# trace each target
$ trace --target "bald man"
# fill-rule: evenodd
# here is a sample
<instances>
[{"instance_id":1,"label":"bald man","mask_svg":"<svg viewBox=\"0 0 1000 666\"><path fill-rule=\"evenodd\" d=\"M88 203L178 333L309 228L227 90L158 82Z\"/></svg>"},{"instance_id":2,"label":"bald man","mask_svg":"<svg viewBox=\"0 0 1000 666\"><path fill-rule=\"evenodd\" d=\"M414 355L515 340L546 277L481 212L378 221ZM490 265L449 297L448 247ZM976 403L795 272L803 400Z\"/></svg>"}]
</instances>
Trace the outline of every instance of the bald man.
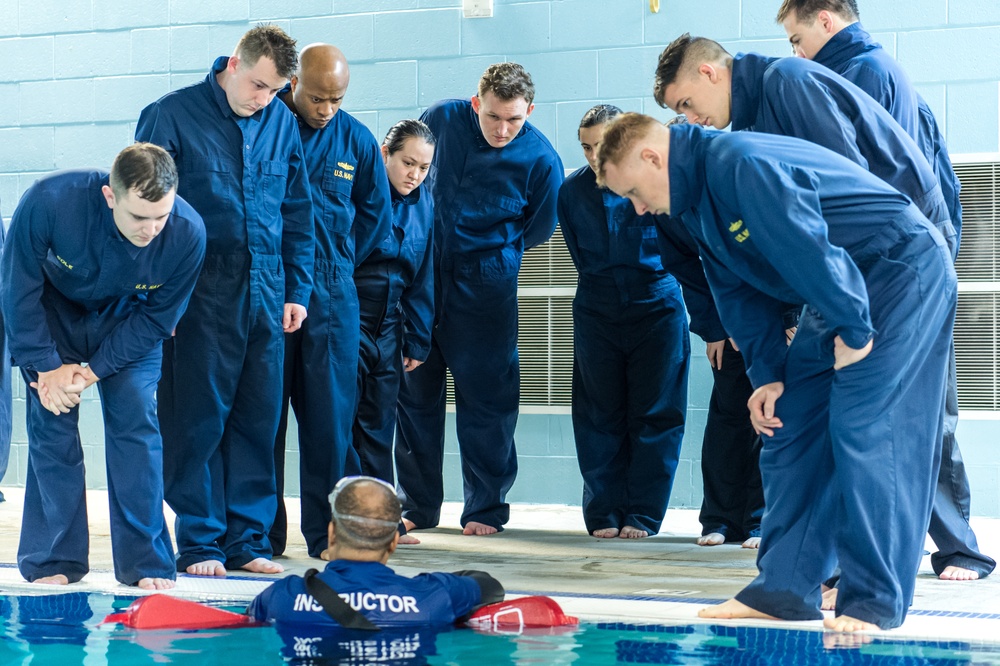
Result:
<instances>
[{"instance_id":1,"label":"bald man","mask_svg":"<svg viewBox=\"0 0 1000 666\"><path fill-rule=\"evenodd\" d=\"M355 405L360 328L358 300L352 272L386 236L391 224L391 204L388 182L377 140L361 122L340 109L351 78L345 55L332 44L310 44L300 52L299 68L279 97L297 118L311 185L315 242L315 285L308 308L310 315L301 329L286 336L284 386L281 419L274 447L278 499L277 514L269 536L275 555L283 552L286 543L287 522L283 500L284 460L288 405L294 410L298 427L300 474L301 528L310 556L318 557L326 546L330 512L327 495L350 463L352 471L361 467L350 441Z\"/></svg>"}]
</instances>

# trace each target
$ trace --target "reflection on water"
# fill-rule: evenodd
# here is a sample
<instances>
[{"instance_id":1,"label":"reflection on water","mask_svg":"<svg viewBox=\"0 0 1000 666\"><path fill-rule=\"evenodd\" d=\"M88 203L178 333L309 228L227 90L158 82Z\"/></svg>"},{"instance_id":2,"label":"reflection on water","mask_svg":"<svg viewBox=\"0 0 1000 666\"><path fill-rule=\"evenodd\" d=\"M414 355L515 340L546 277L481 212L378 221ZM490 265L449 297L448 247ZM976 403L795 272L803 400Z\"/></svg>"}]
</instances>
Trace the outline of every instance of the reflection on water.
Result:
<instances>
[{"instance_id":1,"label":"reflection on water","mask_svg":"<svg viewBox=\"0 0 1000 666\"><path fill-rule=\"evenodd\" d=\"M445 665L472 666L512 665L667 664L726 666L951 666L1000 664L1000 644L957 642L912 642L844 636L815 631L709 625L633 625L618 623L584 624L578 627L527 631L517 634L485 634L467 629L414 629L377 632L324 632L306 627L281 626L199 631L138 631L115 625L98 625L105 616L128 605L134 598L78 593L37 596L0 596L0 621L4 622L0 645L0 666L23 666L43 664L161 664L254 666L258 664L381 666Z\"/></svg>"}]
</instances>

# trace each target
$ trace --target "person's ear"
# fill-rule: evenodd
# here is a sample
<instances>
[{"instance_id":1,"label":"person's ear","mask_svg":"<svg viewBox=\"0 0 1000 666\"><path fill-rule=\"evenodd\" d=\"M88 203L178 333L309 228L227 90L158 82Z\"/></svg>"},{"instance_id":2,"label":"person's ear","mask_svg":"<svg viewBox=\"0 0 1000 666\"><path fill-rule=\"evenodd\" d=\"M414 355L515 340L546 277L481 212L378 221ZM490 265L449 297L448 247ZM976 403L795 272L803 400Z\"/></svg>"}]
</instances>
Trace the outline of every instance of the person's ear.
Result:
<instances>
[{"instance_id":1,"label":"person's ear","mask_svg":"<svg viewBox=\"0 0 1000 666\"><path fill-rule=\"evenodd\" d=\"M474 112L478 115L480 111L480 100L477 94L471 97L471 102Z\"/></svg>"},{"instance_id":2,"label":"person's ear","mask_svg":"<svg viewBox=\"0 0 1000 666\"><path fill-rule=\"evenodd\" d=\"M387 548L387 555L394 553L397 548L399 540L400 535L397 529L395 533L393 538Z\"/></svg>"},{"instance_id":3,"label":"person's ear","mask_svg":"<svg viewBox=\"0 0 1000 666\"><path fill-rule=\"evenodd\" d=\"M663 159L659 152L649 148L643 148L640 153L640 158L645 162L649 164L658 170L660 169L663 163Z\"/></svg>"},{"instance_id":4,"label":"person's ear","mask_svg":"<svg viewBox=\"0 0 1000 666\"><path fill-rule=\"evenodd\" d=\"M335 541L335 527L332 521L328 525L328 547L333 548Z\"/></svg>"},{"instance_id":5,"label":"person's ear","mask_svg":"<svg viewBox=\"0 0 1000 666\"><path fill-rule=\"evenodd\" d=\"M525 118L529 117L533 111L535 107L535 106L533 103L529 104L525 115Z\"/></svg>"},{"instance_id":6,"label":"person's ear","mask_svg":"<svg viewBox=\"0 0 1000 666\"><path fill-rule=\"evenodd\" d=\"M297 75L293 74L290 79L290 92L294 93L298 85L299 81Z\"/></svg>"},{"instance_id":7,"label":"person's ear","mask_svg":"<svg viewBox=\"0 0 1000 666\"><path fill-rule=\"evenodd\" d=\"M825 33L830 34L833 30L833 18L831 14L828 10L821 10L817 15L817 20L819 22Z\"/></svg>"},{"instance_id":8,"label":"person's ear","mask_svg":"<svg viewBox=\"0 0 1000 666\"><path fill-rule=\"evenodd\" d=\"M102 193L106 200L107 204L109 208L114 209L116 199L113 191L111 187L107 185L103 185L101 189Z\"/></svg>"}]
</instances>

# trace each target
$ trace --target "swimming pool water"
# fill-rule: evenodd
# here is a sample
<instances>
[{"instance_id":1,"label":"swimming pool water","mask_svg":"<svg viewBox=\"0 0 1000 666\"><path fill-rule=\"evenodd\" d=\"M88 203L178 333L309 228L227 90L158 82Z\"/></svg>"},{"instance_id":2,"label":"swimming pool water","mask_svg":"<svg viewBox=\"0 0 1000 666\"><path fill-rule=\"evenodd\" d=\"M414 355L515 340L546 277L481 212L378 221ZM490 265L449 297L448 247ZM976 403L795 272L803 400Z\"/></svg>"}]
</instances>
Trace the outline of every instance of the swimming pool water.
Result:
<instances>
[{"instance_id":1,"label":"swimming pool water","mask_svg":"<svg viewBox=\"0 0 1000 666\"><path fill-rule=\"evenodd\" d=\"M4 624L0 650L0 666L84 664L175 664L204 666L218 664L249 666L286 663L301 666L328 664L458 665L529 664L662 664L784 666L839 665L920 666L1000 665L1000 644L959 642L917 642L841 636L815 631L701 624L672 626L602 623L512 635L481 634L466 628L442 631L412 630L371 634L360 632L318 636L306 629L264 626L226 630L182 631L139 631L115 625L99 625L106 615L126 607L134 598L99 594L67 593L41 596L0 596L0 619Z\"/></svg>"}]
</instances>

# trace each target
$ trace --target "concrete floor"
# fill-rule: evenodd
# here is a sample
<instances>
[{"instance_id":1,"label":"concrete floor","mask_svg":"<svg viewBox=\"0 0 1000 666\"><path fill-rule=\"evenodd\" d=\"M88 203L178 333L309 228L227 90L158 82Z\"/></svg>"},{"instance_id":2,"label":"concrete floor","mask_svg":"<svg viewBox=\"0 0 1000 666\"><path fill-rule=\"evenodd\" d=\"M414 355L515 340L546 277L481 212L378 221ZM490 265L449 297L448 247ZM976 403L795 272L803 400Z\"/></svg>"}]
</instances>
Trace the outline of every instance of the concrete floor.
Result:
<instances>
[{"instance_id":1,"label":"concrete floor","mask_svg":"<svg viewBox=\"0 0 1000 666\"><path fill-rule=\"evenodd\" d=\"M755 553L736 544L702 549L693 543L700 530L695 510L670 510L662 534L643 540L597 540L586 535L578 507L555 505L513 505L511 523L503 533L486 537L463 537L458 526L459 504L445 504L441 528L413 533L423 541L420 545L400 547L390 563L401 573L410 575L429 570L481 569L490 572L512 593L556 596L568 611L588 620L611 619L650 622L696 621L695 611L708 600L729 598L755 576ZM1000 642L1000 575L974 582L948 582L936 580L925 557L911 614L904 626L889 635L972 639ZM112 568L106 492L88 491L88 501L91 529L91 574L73 588L123 592L109 572ZM268 583L261 577L242 577L234 572L224 583L183 576L177 588L181 596L248 599ZM0 563L15 563L23 495L22 489L3 489L8 501L0 504ZM300 534L292 534L285 556L278 559L289 573L300 574L323 563L308 557ZM1000 555L1000 519L973 519L984 552ZM10 564L0 569L0 593L40 592L40 586L25 584ZM288 501L290 523L298 523L297 500ZM791 626L818 628L819 623L799 623ZM948 618L959 612L966 617Z\"/></svg>"}]
</instances>

